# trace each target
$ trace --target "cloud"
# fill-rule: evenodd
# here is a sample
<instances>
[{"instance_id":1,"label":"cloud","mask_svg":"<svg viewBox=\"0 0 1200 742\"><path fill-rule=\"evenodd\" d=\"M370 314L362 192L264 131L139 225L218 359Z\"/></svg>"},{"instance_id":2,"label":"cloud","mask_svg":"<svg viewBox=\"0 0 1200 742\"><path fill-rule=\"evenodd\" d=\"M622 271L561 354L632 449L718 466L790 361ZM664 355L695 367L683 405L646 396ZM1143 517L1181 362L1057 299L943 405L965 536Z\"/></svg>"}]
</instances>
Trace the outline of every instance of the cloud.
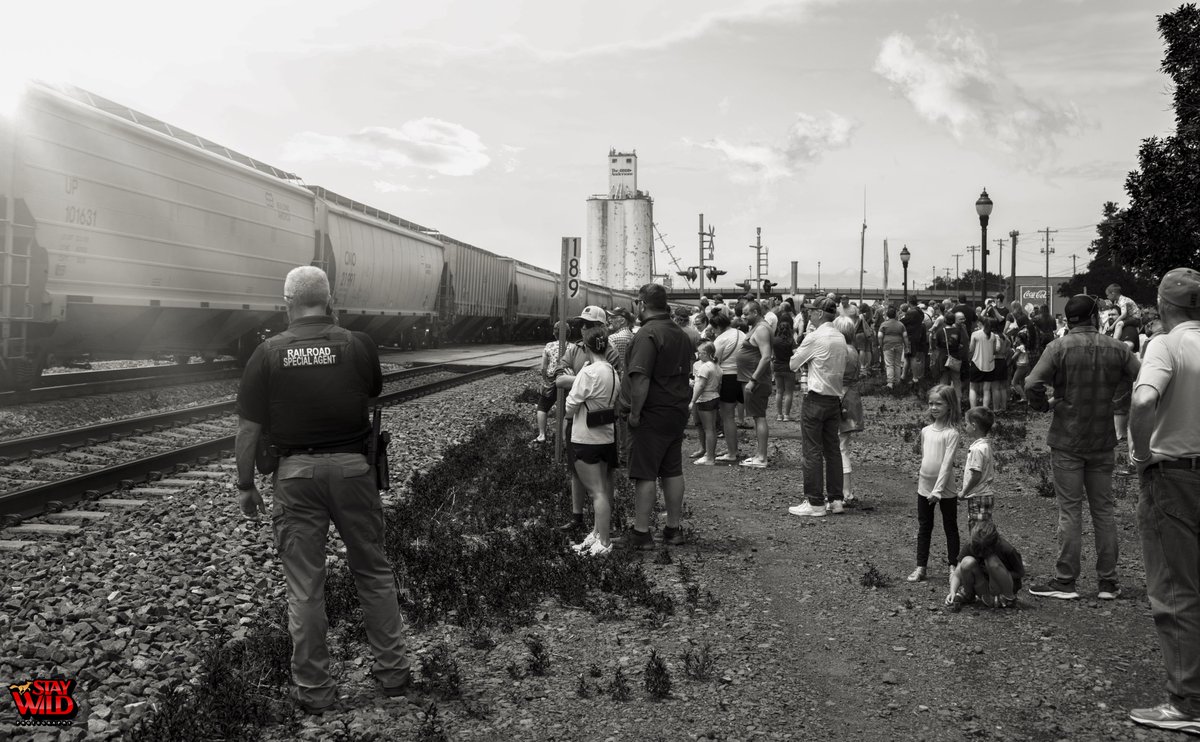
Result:
<instances>
[{"instance_id":1,"label":"cloud","mask_svg":"<svg viewBox=\"0 0 1200 742\"><path fill-rule=\"evenodd\" d=\"M474 174L488 165L491 160L479 135L459 124L428 117L406 122L398 128L380 127L366 127L355 133L342 136L305 132L295 135L285 144L283 157L290 161L311 161L331 159L354 164L371 169L394 168L418 168L449 176L465 176Z\"/></svg>"},{"instance_id":2,"label":"cloud","mask_svg":"<svg viewBox=\"0 0 1200 742\"><path fill-rule=\"evenodd\" d=\"M500 147L501 153L501 166L505 173L511 173L516 171L520 164L519 154L526 148L505 144Z\"/></svg>"},{"instance_id":3,"label":"cloud","mask_svg":"<svg viewBox=\"0 0 1200 742\"><path fill-rule=\"evenodd\" d=\"M685 139L683 143L721 153L734 167L731 178L738 182L769 181L792 176L820 159L826 151L847 147L857 124L851 120L833 112L826 112L818 116L799 113L781 143L748 142L738 143L716 138L703 142L695 142Z\"/></svg>"},{"instance_id":4,"label":"cloud","mask_svg":"<svg viewBox=\"0 0 1200 742\"><path fill-rule=\"evenodd\" d=\"M1014 82L978 35L952 18L936 25L931 34L920 43L901 33L894 33L885 39L874 65L874 71L892 83L909 101L923 119L946 128L958 142L978 144L985 143L1032 162L1056 152L1056 138L1079 131L1084 126L1082 117L1073 105L1036 99Z\"/></svg>"}]
</instances>

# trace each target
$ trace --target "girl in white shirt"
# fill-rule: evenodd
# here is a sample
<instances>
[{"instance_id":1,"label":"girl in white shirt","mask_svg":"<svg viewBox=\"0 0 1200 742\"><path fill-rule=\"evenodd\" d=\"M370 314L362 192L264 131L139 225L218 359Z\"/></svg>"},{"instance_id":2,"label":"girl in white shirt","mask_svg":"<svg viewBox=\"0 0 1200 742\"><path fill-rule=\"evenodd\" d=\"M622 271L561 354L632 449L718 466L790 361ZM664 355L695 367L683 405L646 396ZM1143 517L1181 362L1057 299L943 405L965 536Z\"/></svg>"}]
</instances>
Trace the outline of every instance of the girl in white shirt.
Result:
<instances>
[{"instance_id":1,"label":"girl in white shirt","mask_svg":"<svg viewBox=\"0 0 1200 742\"><path fill-rule=\"evenodd\" d=\"M694 385L689 410L697 412L701 423L699 428L700 448L692 456L696 465L715 465L716 433L716 420L719 403L719 392L722 375L714 359L715 353L714 343L703 340L697 348L699 359L693 366Z\"/></svg>"},{"instance_id":2,"label":"girl in white shirt","mask_svg":"<svg viewBox=\"0 0 1200 742\"><path fill-rule=\"evenodd\" d=\"M588 412L614 408L618 392L617 372L606 359L608 339L603 328L591 328L584 332L582 345L587 355L587 362L575 378L566 400L565 414L572 417L570 455L575 473L592 499L594 512L594 528L582 543L572 548L591 557L611 553L610 530L611 506L613 494L613 470L620 466L612 422L588 426Z\"/></svg>"},{"instance_id":3,"label":"girl in white shirt","mask_svg":"<svg viewBox=\"0 0 1200 742\"><path fill-rule=\"evenodd\" d=\"M970 338L969 353L970 357L969 380L970 384L969 399L971 408L980 405L991 409L992 384L995 366L996 340L993 336L990 320L984 318L978 323L978 327Z\"/></svg>"},{"instance_id":4,"label":"girl in white shirt","mask_svg":"<svg viewBox=\"0 0 1200 742\"><path fill-rule=\"evenodd\" d=\"M957 525L957 494L953 484L953 462L959 439L957 426L961 420L961 408L957 388L947 385L938 385L931 390L928 397L931 424L921 430L922 457L918 480L918 507L917 568L906 578L910 582L925 581L935 509L940 509L947 546L948 560L951 573L956 565L960 547L960 540Z\"/></svg>"}]
</instances>

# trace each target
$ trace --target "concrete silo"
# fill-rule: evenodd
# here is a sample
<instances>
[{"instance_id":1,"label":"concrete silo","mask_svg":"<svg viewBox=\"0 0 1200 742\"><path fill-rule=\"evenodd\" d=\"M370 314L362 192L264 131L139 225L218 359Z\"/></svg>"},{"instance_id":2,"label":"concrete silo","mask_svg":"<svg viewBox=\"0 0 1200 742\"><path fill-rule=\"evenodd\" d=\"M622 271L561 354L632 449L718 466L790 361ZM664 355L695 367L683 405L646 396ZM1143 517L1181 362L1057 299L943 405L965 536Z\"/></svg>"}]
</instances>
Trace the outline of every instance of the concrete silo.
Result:
<instances>
[{"instance_id":1,"label":"concrete silo","mask_svg":"<svg viewBox=\"0 0 1200 742\"><path fill-rule=\"evenodd\" d=\"M611 149L608 156L609 172L609 190L607 194L594 196L587 200L587 219L583 261L585 279L614 289L635 290L652 279L653 265L653 203L648 193L637 189L637 152L621 153Z\"/></svg>"}]
</instances>

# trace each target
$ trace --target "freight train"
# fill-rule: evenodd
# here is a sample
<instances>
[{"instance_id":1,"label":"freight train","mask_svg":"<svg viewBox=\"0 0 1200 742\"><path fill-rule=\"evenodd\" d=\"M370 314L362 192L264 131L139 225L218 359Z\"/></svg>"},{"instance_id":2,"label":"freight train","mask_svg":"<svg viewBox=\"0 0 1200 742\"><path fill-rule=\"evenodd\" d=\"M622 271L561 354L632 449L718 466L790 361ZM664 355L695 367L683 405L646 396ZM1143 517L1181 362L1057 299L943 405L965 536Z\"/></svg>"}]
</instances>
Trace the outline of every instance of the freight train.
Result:
<instances>
[{"instance_id":1,"label":"freight train","mask_svg":"<svg viewBox=\"0 0 1200 742\"><path fill-rule=\"evenodd\" d=\"M559 313L557 274L480 248L319 187L307 185L297 176L73 86L30 83L12 115L0 115L0 221L3 227L0 273L0 388L29 387L50 358L178 356L246 356L262 338L287 326L282 281L289 268L310 263L328 272L340 325L370 334L381 346L431 346L442 342L503 341L547 337ZM569 318L588 305L632 309L635 295L584 282L565 310Z\"/></svg>"}]
</instances>

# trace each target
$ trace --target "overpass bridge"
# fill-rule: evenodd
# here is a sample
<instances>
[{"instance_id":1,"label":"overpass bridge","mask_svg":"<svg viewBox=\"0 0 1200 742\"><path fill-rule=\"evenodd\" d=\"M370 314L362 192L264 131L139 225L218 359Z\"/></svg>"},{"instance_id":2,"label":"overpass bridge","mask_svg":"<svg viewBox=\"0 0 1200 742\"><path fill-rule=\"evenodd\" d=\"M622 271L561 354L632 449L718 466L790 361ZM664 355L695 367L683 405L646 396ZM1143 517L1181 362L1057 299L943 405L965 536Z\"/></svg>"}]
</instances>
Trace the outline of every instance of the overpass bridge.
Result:
<instances>
[{"instance_id":1,"label":"overpass bridge","mask_svg":"<svg viewBox=\"0 0 1200 742\"><path fill-rule=\"evenodd\" d=\"M823 295L833 292L846 296L852 301L858 301L860 297L858 288L822 287L818 289L812 287L802 288L796 293L810 298L817 295ZM668 300L673 303L694 304L699 302L699 291L695 288L670 288L668 292ZM712 287L706 286L703 294L711 299L718 295L727 300L739 297L746 293L740 286L720 286ZM864 288L862 294L863 299L872 303L882 301L884 294L883 290L878 288ZM893 301L901 301L903 297L903 290L899 288L888 288L888 298ZM792 295L786 288L775 286L770 294L784 298ZM917 296L924 298L932 296L933 292L927 290L914 292L910 289L910 297Z\"/></svg>"}]
</instances>

